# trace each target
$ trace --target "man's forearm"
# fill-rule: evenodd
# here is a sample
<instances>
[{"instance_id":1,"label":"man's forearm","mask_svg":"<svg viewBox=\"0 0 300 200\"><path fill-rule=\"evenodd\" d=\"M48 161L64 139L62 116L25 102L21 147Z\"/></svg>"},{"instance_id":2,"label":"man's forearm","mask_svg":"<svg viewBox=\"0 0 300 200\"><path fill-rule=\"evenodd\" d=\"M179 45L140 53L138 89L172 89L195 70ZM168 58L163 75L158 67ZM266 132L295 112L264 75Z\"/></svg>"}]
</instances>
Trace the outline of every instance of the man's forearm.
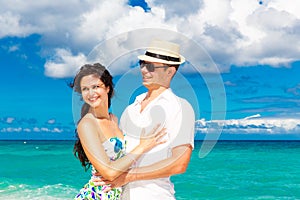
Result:
<instances>
[{"instance_id":1,"label":"man's forearm","mask_svg":"<svg viewBox=\"0 0 300 200\"><path fill-rule=\"evenodd\" d=\"M179 147L175 147L172 151L172 157L166 159L150 165L143 167L134 168L129 171L128 177L130 182L132 181L141 180L147 180L159 178L168 177L176 174L180 174L185 172L187 168L188 164L190 160L192 149L189 145L184 145Z\"/></svg>"}]
</instances>

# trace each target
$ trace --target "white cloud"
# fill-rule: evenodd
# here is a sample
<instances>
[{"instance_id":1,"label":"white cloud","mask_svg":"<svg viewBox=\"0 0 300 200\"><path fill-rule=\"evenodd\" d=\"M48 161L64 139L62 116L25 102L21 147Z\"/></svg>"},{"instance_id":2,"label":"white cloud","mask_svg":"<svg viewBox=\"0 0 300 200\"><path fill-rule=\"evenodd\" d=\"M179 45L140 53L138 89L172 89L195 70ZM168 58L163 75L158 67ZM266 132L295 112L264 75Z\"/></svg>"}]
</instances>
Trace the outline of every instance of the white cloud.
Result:
<instances>
[{"instance_id":1,"label":"white cloud","mask_svg":"<svg viewBox=\"0 0 300 200\"><path fill-rule=\"evenodd\" d=\"M8 133L15 132L21 132L22 130L22 128L20 127L9 127L7 128L2 128L0 131L1 132L10 132Z\"/></svg>"},{"instance_id":2,"label":"white cloud","mask_svg":"<svg viewBox=\"0 0 300 200\"><path fill-rule=\"evenodd\" d=\"M69 50L63 49L56 49L56 53L54 58L52 60L48 60L45 65L45 74L48 76L53 77L57 77L61 78L64 77L73 76L77 71L79 67L85 63L86 63L86 58L84 54L80 53L77 55L72 55L72 54Z\"/></svg>"},{"instance_id":3,"label":"white cloud","mask_svg":"<svg viewBox=\"0 0 300 200\"><path fill-rule=\"evenodd\" d=\"M66 133L71 131L69 130L65 130L60 128L54 127L56 128L39 127L30 128L14 127L8 127L6 128L2 128L0 131L0 133L23 133L21 132L28 133L32 132L41 133L39 132L48 133L61 133L65 132Z\"/></svg>"},{"instance_id":4,"label":"white cloud","mask_svg":"<svg viewBox=\"0 0 300 200\"><path fill-rule=\"evenodd\" d=\"M300 18L299 7L299 2L292 0L279 0L273 1L275 0L269 0L268 2L269 6L277 10L282 11L289 13L290 13L295 16L299 19Z\"/></svg>"},{"instance_id":5,"label":"white cloud","mask_svg":"<svg viewBox=\"0 0 300 200\"><path fill-rule=\"evenodd\" d=\"M22 17L18 14L7 11L0 14L0 37L11 36L20 36L20 37L28 35L38 30L31 26L31 24L27 24L21 25L20 22Z\"/></svg>"},{"instance_id":6,"label":"white cloud","mask_svg":"<svg viewBox=\"0 0 300 200\"><path fill-rule=\"evenodd\" d=\"M26 132L31 132L31 129L27 128L24 128L23 131Z\"/></svg>"},{"instance_id":7,"label":"white cloud","mask_svg":"<svg viewBox=\"0 0 300 200\"><path fill-rule=\"evenodd\" d=\"M18 50L19 50L19 45L12 45L14 46L10 46L8 49L9 52L14 52Z\"/></svg>"},{"instance_id":8,"label":"white cloud","mask_svg":"<svg viewBox=\"0 0 300 200\"><path fill-rule=\"evenodd\" d=\"M51 35L55 33L58 35L57 39L61 36L60 33L69 31L73 29L77 22L79 15L89 9L92 8L97 1L93 0L84 2L71 0L59 1L44 0L42 1L29 0L25 1L12 0L8 2L2 1L0 3L0 37L11 36L19 36L24 37L28 35L36 33L41 34Z\"/></svg>"},{"instance_id":9,"label":"white cloud","mask_svg":"<svg viewBox=\"0 0 300 200\"><path fill-rule=\"evenodd\" d=\"M223 133L232 134L253 134L257 133L262 134L299 134L300 128L300 118L261 118L260 114L255 115L251 116L241 119L216 120L207 121L203 119L196 121L196 129L200 134L213 133L216 128L223 127Z\"/></svg>"},{"instance_id":10,"label":"white cloud","mask_svg":"<svg viewBox=\"0 0 300 200\"><path fill-rule=\"evenodd\" d=\"M31 130L33 130L33 132L41 132L41 128L37 127L35 127Z\"/></svg>"},{"instance_id":11,"label":"white cloud","mask_svg":"<svg viewBox=\"0 0 300 200\"><path fill-rule=\"evenodd\" d=\"M45 132L49 132L49 129L44 127L42 127L41 126L40 131ZM38 132L39 132L39 131L38 130Z\"/></svg>"},{"instance_id":12,"label":"white cloud","mask_svg":"<svg viewBox=\"0 0 300 200\"><path fill-rule=\"evenodd\" d=\"M63 132L63 130L58 128L53 128L55 129L51 130L51 132L59 133Z\"/></svg>"},{"instance_id":13,"label":"white cloud","mask_svg":"<svg viewBox=\"0 0 300 200\"><path fill-rule=\"evenodd\" d=\"M66 125L63 126L59 124L63 124L61 122L57 122L54 118L48 120L46 126L43 122L43 124L39 123L35 119L31 118L28 119L24 118L10 117L0 118L1 127L0 128L0 136L1 138L1 133L65 133L69 134L74 132L74 128L72 124L72 126Z\"/></svg>"},{"instance_id":14,"label":"white cloud","mask_svg":"<svg viewBox=\"0 0 300 200\"><path fill-rule=\"evenodd\" d=\"M50 119L46 122L49 124L53 124L57 121L54 119Z\"/></svg>"},{"instance_id":15,"label":"white cloud","mask_svg":"<svg viewBox=\"0 0 300 200\"><path fill-rule=\"evenodd\" d=\"M46 48L54 48L77 53L65 55L62 51L55 54L61 54L62 59L49 61L45 64L46 75L56 77L72 76L73 72L70 68L68 63L72 56L76 60L84 61L83 57L97 44L122 33L142 28L161 28L179 32L200 44L205 48L219 66L225 66L224 70L231 64L244 66L260 64L266 64L274 66L288 66L292 62L299 60L300 50L300 15L298 9L300 5L300 1L286 0L266 0L261 4L254 0L206 0L200 1L194 0L180 1L163 0L165 1L151 0L146 1L151 9L146 13L142 8L129 6L125 0L118 0L114 1L104 0L100 2L96 0L82 1L39 1L29 0L25 2L13 0L8 3L0 3L0 37L11 36L24 37L36 33L42 35L41 44ZM195 54L191 49L185 54ZM63 59L66 55L69 59Z\"/></svg>"},{"instance_id":16,"label":"white cloud","mask_svg":"<svg viewBox=\"0 0 300 200\"><path fill-rule=\"evenodd\" d=\"M6 123L10 124L14 122L13 121L16 119L12 117L8 117L6 120Z\"/></svg>"},{"instance_id":17,"label":"white cloud","mask_svg":"<svg viewBox=\"0 0 300 200\"><path fill-rule=\"evenodd\" d=\"M244 120L250 120L248 119L258 118L262 116L259 114L254 114L256 115L249 116L244 118Z\"/></svg>"},{"instance_id":18,"label":"white cloud","mask_svg":"<svg viewBox=\"0 0 300 200\"><path fill-rule=\"evenodd\" d=\"M230 81L225 81L224 84L226 86L236 86L236 84Z\"/></svg>"}]
</instances>

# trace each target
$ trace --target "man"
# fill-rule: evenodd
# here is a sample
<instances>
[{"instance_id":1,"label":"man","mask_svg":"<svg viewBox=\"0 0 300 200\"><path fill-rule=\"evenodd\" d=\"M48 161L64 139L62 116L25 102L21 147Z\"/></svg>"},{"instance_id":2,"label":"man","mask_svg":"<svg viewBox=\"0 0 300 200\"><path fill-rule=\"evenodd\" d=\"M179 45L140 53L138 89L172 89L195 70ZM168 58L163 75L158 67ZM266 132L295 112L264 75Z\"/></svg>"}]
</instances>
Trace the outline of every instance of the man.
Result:
<instances>
[{"instance_id":1,"label":"man","mask_svg":"<svg viewBox=\"0 0 300 200\"><path fill-rule=\"evenodd\" d=\"M158 40L153 40L144 55L138 56L140 60L140 67L143 79L143 84L149 91L136 97L135 102L127 107L123 113L120 120L120 128L126 136L127 144L127 152L129 152L139 143L140 134L142 129L151 129L158 124L166 128L168 137L164 138L167 142L156 147L145 154L138 160L135 163L129 171L123 174L111 183L111 187L115 187L125 185L123 188L122 199L138 200L175 199L173 185L170 180L171 175L184 173L188 165L194 145L194 125L195 119L194 112L190 104L185 100L175 95L170 88L170 83L180 64L184 63L185 58L179 54L179 45L170 42Z\"/></svg>"}]
</instances>

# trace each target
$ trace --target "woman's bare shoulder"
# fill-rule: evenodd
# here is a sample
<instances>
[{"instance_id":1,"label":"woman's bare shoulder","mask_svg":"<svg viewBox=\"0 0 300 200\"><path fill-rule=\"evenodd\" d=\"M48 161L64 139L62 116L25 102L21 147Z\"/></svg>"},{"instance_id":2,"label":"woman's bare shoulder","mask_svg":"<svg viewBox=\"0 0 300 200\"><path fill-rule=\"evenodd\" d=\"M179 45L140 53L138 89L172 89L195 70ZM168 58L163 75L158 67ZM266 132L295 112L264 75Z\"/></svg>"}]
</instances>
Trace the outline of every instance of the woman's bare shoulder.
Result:
<instances>
[{"instance_id":1,"label":"woman's bare shoulder","mask_svg":"<svg viewBox=\"0 0 300 200\"><path fill-rule=\"evenodd\" d=\"M95 124L95 120L93 116L89 114L86 114L80 121L78 124L78 128L84 128L88 127L96 125Z\"/></svg>"}]
</instances>

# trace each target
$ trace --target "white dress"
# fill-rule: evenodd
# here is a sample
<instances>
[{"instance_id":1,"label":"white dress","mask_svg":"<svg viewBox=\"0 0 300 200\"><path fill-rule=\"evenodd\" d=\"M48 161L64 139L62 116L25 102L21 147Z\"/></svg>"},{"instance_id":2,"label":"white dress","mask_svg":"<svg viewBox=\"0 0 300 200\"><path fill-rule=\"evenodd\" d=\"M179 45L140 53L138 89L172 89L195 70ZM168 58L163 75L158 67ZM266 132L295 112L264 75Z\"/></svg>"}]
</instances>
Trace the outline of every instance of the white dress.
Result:
<instances>
[{"instance_id":1,"label":"white dress","mask_svg":"<svg viewBox=\"0 0 300 200\"><path fill-rule=\"evenodd\" d=\"M84 186L76 196L73 200L118 200L121 198L122 188L114 188L108 192L104 193L103 190L108 186L95 186L91 179L90 179L88 183L84 185ZM107 154L111 160L115 160L125 155L126 143L126 141L121 139L117 137L113 137L107 140L102 144ZM92 178L95 177L93 173L97 172L93 166L92 167Z\"/></svg>"}]
</instances>

